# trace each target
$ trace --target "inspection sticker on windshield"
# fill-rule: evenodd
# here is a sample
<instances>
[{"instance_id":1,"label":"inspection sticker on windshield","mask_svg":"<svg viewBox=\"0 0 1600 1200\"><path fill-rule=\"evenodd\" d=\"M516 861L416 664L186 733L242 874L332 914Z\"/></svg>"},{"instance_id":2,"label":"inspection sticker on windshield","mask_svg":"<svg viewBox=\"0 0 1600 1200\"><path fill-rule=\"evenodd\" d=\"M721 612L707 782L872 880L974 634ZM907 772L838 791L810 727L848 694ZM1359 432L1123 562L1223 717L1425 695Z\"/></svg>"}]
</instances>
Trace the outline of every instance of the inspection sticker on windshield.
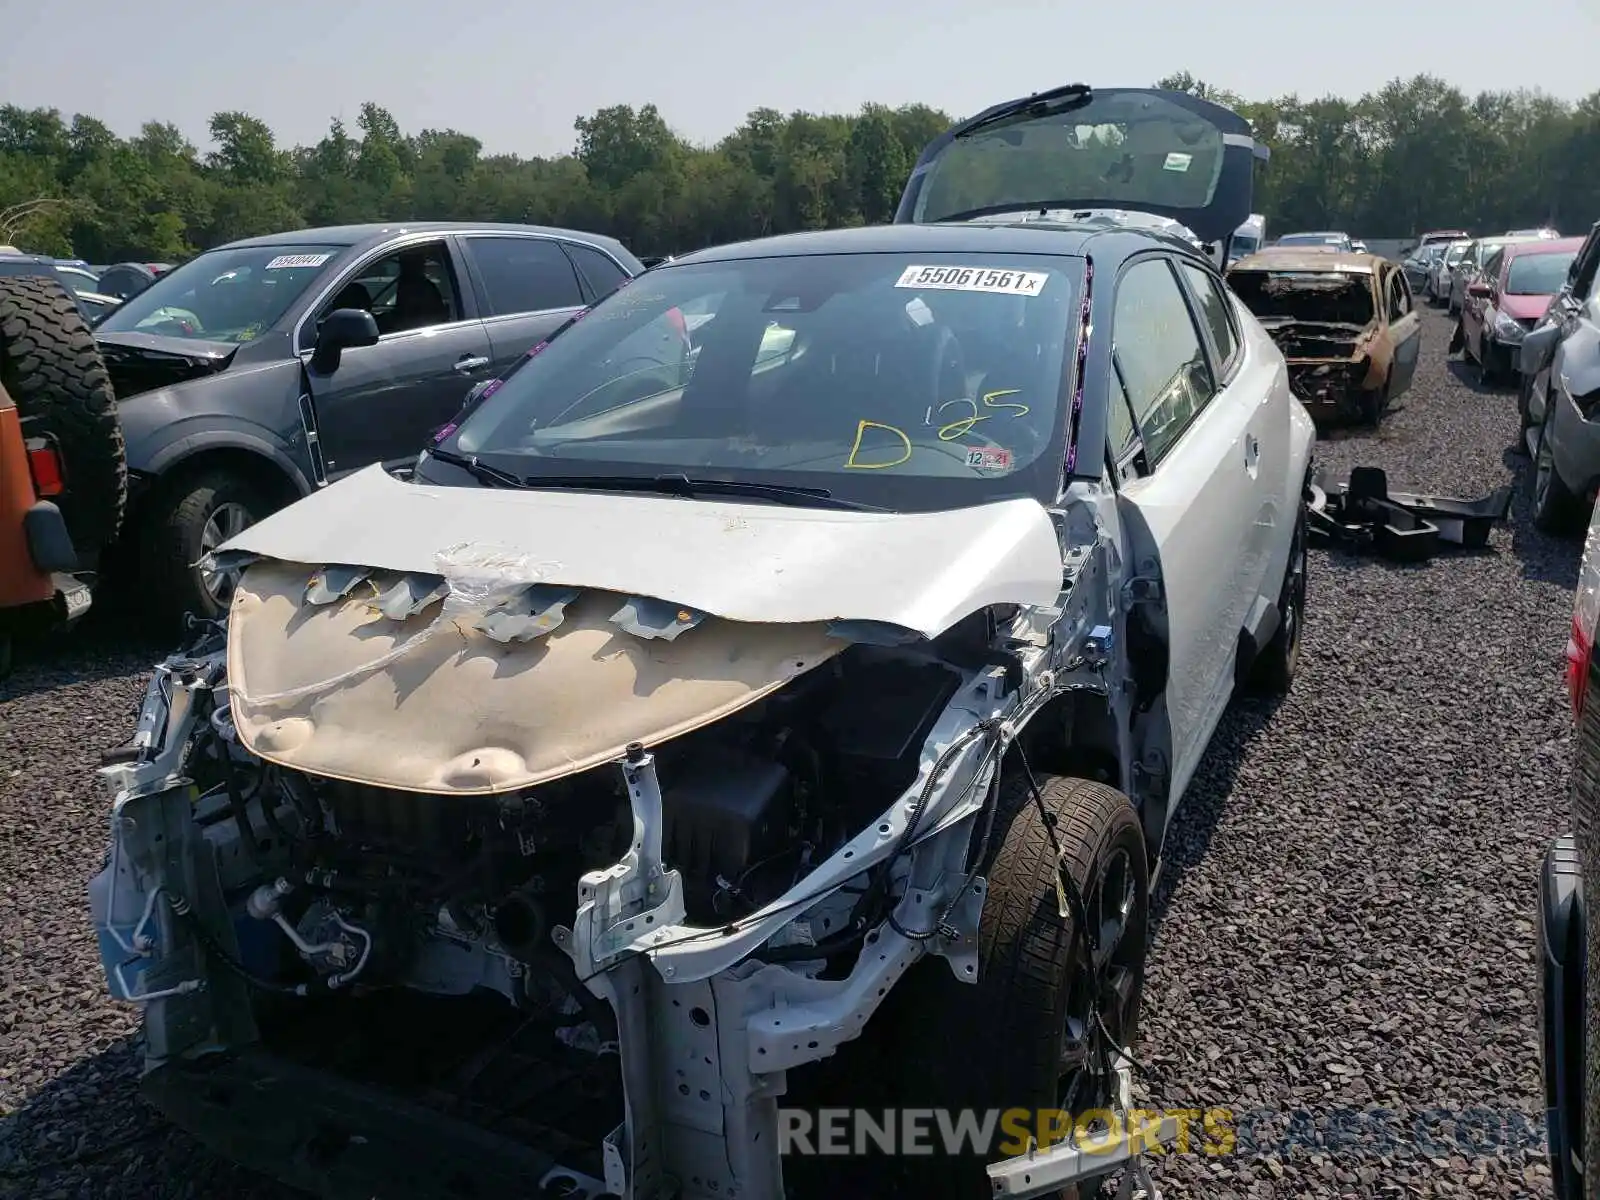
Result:
<instances>
[{"instance_id":1,"label":"inspection sticker on windshield","mask_svg":"<svg viewBox=\"0 0 1600 1200\"><path fill-rule=\"evenodd\" d=\"M1012 452L1004 447L985 446L983 447L968 447L966 455L966 465L979 470L1002 471L1010 471L1012 464Z\"/></svg>"},{"instance_id":2,"label":"inspection sticker on windshield","mask_svg":"<svg viewBox=\"0 0 1600 1200\"><path fill-rule=\"evenodd\" d=\"M1178 152L1169 152L1166 157L1163 166L1163 170L1178 172L1187 172L1192 162L1192 155Z\"/></svg>"},{"instance_id":3,"label":"inspection sticker on windshield","mask_svg":"<svg viewBox=\"0 0 1600 1200\"><path fill-rule=\"evenodd\" d=\"M266 263L265 270L313 267L321 266L332 257L331 253L313 254L281 255Z\"/></svg>"},{"instance_id":4,"label":"inspection sticker on windshield","mask_svg":"<svg viewBox=\"0 0 1600 1200\"><path fill-rule=\"evenodd\" d=\"M906 268L895 284L897 288L908 288L981 292L1028 296L1039 295L1048 278L1047 273L973 267L912 265Z\"/></svg>"}]
</instances>

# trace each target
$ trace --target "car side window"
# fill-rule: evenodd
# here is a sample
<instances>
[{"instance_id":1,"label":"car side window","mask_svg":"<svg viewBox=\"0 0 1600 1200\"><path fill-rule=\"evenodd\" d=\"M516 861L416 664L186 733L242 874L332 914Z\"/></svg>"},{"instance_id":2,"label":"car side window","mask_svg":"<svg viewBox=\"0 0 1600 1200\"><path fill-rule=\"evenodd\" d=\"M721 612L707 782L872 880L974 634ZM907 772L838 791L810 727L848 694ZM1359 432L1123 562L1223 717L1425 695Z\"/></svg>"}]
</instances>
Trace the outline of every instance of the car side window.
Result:
<instances>
[{"instance_id":1,"label":"car side window","mask_svg":"<svg viewBox=\"0 0 1600 1200\"><path fill-rule=\"evenodd\" d=\"M1482 272L1486 280L1494 280L1498 278L1504 259L1504 250L1496 252L1488 258L1483 267Z\"/></svg>"},{"instance_id":2,"label":"car side window","mask_svg":"<svg viewBox=\"0 0 1600 1200\"><path fill-rule=\"evenodd\" d=\"M1119 279L1113 315L1112 350L1124 378L1150 466L1154 469L1217 391L1193 315L1167 258L1151 258L1134 263Z\"/></svg>"},{"instance_id":3,"label":"car side window","mask_svg":"<svg viewBox=\"0 0 1600 1200\"><path fill-rule=\"evenodd\" d=\"M579 243L564 243L564 248L577 267L587 285L590 297L596 301L610 294L627 278L626 273L615 261L597 248Z\"/></svg>"},{"instance_id":4,"label":"car side window","mask_svg":"<svg viewBox=\"0 0 1600 1200\"><path fill-rule=\"evenodd\" d=\"M447 246L443 241L408 246L366 263L319 308L316 322L308 322L301 334L302 349L314 341L317 323L335 309L362 309L373 314L381 337L462 320L460 290Z\"/></svg>"},{"instance_id":5,"label":"car side window","mask_svg":"<svg viewBox=\"0 0 1600 1200\"><path fill-rule=\"evenodd\" d=\"M1113 369L1111 376L1108 429L1108 449L1113 461L1120 461L1133 445L1138 435L1138 430L1135 420L1132 402L1121 380L1120 371Z\"/></svg>"},{"instance_id":6,"label":"car side window","mask_svg":"<svg viewBox=\"0 0 1600 1200\"><path fill-rule=\"evenodd\" d=\"M1198 301L1202 316L1210 332L1216 355L1216 367L1220 377L1226 377L1236 359L1239 343L1232 307L1217 281L1207 272L1196 266L1184 264L1182 268Z\"/></svg>"},{"instance_id":7,"label":"car side window","mask_svg":"<svg viewBox=\"0 0 1600 1200\"><path fill-rule=\"evenodd\" d=\"M1389 319L1391 323L1403 319L1411 309L1405 281L1401 272L1390 271L1388 281L1388 297Z\"/></svg>"},{"instance_id":8,"label":"car side window","mask_svg":"<svg viewBox=\"0 0 1600 1200\"><path fill-rule=\"evenodd\" d=\"M466 237L463 242L482 281L490 315L500 316L582 306L584 302L574 267L558 243L545 237Z\"/></svg>"}]
</instances>

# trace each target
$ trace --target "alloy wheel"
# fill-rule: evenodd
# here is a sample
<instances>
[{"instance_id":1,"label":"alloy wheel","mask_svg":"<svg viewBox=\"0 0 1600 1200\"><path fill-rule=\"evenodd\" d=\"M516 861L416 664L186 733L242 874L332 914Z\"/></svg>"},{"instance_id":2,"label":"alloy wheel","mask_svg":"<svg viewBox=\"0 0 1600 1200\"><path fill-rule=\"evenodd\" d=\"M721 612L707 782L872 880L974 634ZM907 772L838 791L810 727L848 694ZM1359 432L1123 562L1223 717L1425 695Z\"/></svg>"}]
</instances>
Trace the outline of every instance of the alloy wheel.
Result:
<instances>
[{"instance_id":1,"label":"alloy wheel","mask_svg":"<svg viewBox=\"0 0 1600 1200\"><path fill-rule=\"evenodd\" d=\"M1098 875L1083 893L1089 929L1093 931L1092 972L1075 971L1070 985L1060 1051L1058 1077L1063 1109L1073 1113L1100 1106L1116 1096L1115 1080L1107 1075L1110 1064L1097 1060L1094 1049L1108 1038L1113 1047L1125 1047L1131 1038L1140 998L1139 969L1147 941L1148 889L1141 889L1128 849L1118 847L1101 861Z\"/></svg>"},{"instance_id":2,"label":"alloy wheel","mask_svg":"<svg viewBox=\"0 0 1600 1200\"><path fill-rule=\"evenodd\" d=\"M218 505L209 516L203 528L201 538L201 553L202 559L253 524L253 517L242 504L230 501ZM212 566L201 570L201 581L208 595L221 606L230 599L238 577L237 571L222 570Z\"/></svg>"}]
</instances>

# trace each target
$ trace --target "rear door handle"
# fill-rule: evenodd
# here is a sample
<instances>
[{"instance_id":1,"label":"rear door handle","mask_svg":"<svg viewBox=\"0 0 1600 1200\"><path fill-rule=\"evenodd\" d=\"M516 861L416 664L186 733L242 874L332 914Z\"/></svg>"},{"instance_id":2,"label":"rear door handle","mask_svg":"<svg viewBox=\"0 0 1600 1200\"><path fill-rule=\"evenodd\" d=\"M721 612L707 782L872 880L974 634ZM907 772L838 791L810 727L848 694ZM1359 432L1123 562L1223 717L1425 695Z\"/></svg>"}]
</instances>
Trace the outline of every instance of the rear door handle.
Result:
<instances>
[{"instance_id":1,"label":"rear door handle","mask_svg":"<svg viewBox=\"0 0 1600 1200\"><path fill-rule=\"evenodd\" d=\"M1260 446L1258 438L1252 434L1247 434L1245 441L1245 463L1247 471L1253 476L1258 466L1260 455Z\"/></svg>"},{"instance_id":2,"label":"rear door handle","mask_svg":"<svg viewBox=\"0 0 1600 1200\"><path fill-rule=\"evenodd\" d=\"M466 374L489 365L490 359L485 356L464 356L455 363L453 369L459 373Z\"/></svg>"}]
</instances>

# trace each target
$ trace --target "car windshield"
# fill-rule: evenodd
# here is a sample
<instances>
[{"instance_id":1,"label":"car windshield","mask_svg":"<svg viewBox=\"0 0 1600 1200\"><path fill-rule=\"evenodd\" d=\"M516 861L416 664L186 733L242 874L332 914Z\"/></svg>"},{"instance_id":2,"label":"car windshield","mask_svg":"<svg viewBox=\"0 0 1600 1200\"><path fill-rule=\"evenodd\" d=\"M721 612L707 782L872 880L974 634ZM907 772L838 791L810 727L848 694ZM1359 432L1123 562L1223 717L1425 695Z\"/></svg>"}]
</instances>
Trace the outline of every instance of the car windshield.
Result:
<instances>
[{"instance_id":1,"label":"car windshield","mask_svg":"<svg viewBox=\"0 0 1600 1200\"><path fill-rule=\"evenodd\" d=\"M1228 281L1233 290L1259 319L1287 319L1366 326L1374 317L1370 276L1363 273L1247 270L1229 272Z\"/></svg>"},{"instance_id":2,"label":"car windshield","mask_svg":"<svg viewBox=\"0 0 1600 1200\"><path fill-rule=\"evenodd\" d=\"M1508 268L1505 292L1510 295L1554 295L1565 284L1568 270L1575 256L1575 252L1557 253L1530 253L1519 255L1512 259Z\"/></svg>"},{"instance_id":3,"label":"car windshield","mask_svg":"<svg viewBox=\"0 0 1600 1200\"><path fill-rule=\"evenodd\" d=\"M1343 240L1340 236L1334 234L1308 233L1306 234L1290 234L1279 238L1276 244L1283 246L1311 246L1334 245L1342 244Z\"/></svg>"},{"instance_id":4,"label":"car windshield","mask_svg":"<svg viewBox=\"0 0 1600 1200\"><path fill-rule=\"evenodd\" d=\"M1234 235L1230 248L1232 253L1237 257L1243 257L1256 252L1259 247L1259 239L1252 235Z\"/></svg>"},{"instance_id":5,"label":"car windshield","mask_svg":"<svg viewBox=\"0 0 1600 1200\"><path fill-rule=\"evenodd\" d=\"M74 267L57 265L57 272L63 283L76 293L95 292L98 285L98 277L87 271Z\"/></svg>"},{"instance_id":6,"label":"car windshield","mask_svg":"<svg viewBox=\"0 0 1600 1200\"><path fill-rule=\"evenodd\" d=\"M651 479L663 474L825 489L834 496L888 508L942 509L1020 493L1055 498L1060 482L1068 407L1062 404L1078 322L1079 259L988 253L863 254L775 257L659 267L610 296L522 360L439 446L525 479L596 475Z\"/></svg>"},{"instance_id":7,"label":"car windshield","mask_svg":"<svg viewBox=\"0 0 1600 1200\"><path fill-rule=\"evenodd\" d=\"M246 343L270 330L313 281L323 275L342 248L324 245L274 245L210 251L159 277L148 288L134 296L97 327L96 333L138 332L189 339Z\"/></svg>"},{"instance_id":8,"label":"car windshield","mask_svg":"<svg viewBox=\"0 0 1600 1200\"><path fill-rule=\"evenodd\" d=\"M1460 262L1468 247L1468 243L1457 243L1449 246L1444 255L1444 262L1451 267Z\"/></svg>"}]
</instances>

